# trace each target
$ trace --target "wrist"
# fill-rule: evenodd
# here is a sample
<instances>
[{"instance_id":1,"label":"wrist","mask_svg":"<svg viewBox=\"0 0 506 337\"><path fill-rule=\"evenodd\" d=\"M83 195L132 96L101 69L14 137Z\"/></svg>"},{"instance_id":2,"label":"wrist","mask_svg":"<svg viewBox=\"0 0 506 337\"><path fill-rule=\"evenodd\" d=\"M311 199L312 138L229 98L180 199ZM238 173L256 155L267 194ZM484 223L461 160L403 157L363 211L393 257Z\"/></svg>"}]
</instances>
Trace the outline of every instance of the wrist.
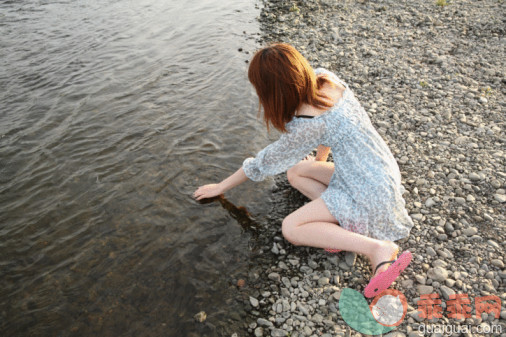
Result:
<instances>
[{"instance_id":1,"label":"wrist","mask_svg":"<svg viewBox=\"0 0 506 337\"><path fill-rule=\"evenodd\" d=\"M220 194L221 194L225 193L227 189L224 185L223 181L217 184Z\"/></svg>"}]
</instances>

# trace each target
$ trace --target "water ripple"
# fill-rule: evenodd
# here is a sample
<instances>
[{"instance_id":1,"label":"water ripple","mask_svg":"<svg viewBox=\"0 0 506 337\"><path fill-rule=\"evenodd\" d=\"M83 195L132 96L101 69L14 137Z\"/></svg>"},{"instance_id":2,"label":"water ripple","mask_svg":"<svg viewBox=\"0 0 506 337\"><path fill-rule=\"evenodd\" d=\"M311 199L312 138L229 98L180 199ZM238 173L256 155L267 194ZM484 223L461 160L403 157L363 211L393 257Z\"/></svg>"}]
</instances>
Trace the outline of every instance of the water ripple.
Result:
<instances>
[{"instance_id":1,"label":"water ripple","mask_svg":"<svg viewBox=\"0 0 506 337\"><path fill-rule=\"evenodd\" d=\"M257 14L248 0L192 2L143 0L138 2L124 0L86 1L0 1L0 105L0 234L0 330L6 335L147 335L186 335L195 330L193 315L203 309L210 310L209 319L223 330L241 327L243 322L232 322L226 313L242 310L240 302L234 302L235 288L230 289L230 279L246 270L248 262L248 239L231 216L218 204L199 205L191 197L192 191L201 183L222 178L236 168L250 149L244 147L260 127L256 119L256 100L246 78L246 56L237 51L238 47L254 49L254 42L246 41L242 31L255 31L256 25L243 25ZM217 327L206 332L210 336L218 336Z\"/></svg>"}]
</instances>

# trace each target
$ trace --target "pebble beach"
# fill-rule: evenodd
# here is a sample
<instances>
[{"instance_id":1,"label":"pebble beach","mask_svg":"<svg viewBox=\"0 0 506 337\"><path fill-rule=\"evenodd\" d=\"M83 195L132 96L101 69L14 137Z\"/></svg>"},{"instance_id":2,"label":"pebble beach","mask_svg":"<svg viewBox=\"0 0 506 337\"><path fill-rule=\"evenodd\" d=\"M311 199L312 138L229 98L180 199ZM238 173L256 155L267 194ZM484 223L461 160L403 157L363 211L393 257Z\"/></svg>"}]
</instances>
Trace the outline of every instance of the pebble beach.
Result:
<instances>
[{"instance_id":1,"label":"pebble beach","mask_svg":"<svg viewBox=\"0 0 506 337\"><path fill-rule=\"evenodd\" d=\"M259 18L263 45L272 42L291 43L307 58L313 67L326 67L347 82L368 113L372 122L389 146L399 165L405 189L406 207L415 224L408 238L398 241L400 249L413 252L413 261L391 287L403 293L407 299L408 309L402 324L384 336L422 336L420 325L438 324L471 327L453 336L506 336L506 269L504 263L506 212L505 99L505 22L506 4L502 1L421 1L358 1L313 0L301 1L271 1L265 0ZM324 336L363 336L345 323L339 312L339 300L344 287L362 292L371 276L370 263L365 257L349 252L330 254L320 249L294 246L284 240L281 233L281 220L308 201L287 183L286 174L275 176L270 210L266 210L258 238L257 258L246 280L236 280L243 294L248 316L245 320L245 329L251 336ZM472 318L450 319L446 310L443 317L430 320L420 317L417 305L421 295L437 293L444 304L454 294L468 294L472 305ZM476 318L474 298L489 295L499 296L502 303L500 316L484 313ZM444 336L443 332L430 332L428 336Z\"/></svg>"}]
</instances>

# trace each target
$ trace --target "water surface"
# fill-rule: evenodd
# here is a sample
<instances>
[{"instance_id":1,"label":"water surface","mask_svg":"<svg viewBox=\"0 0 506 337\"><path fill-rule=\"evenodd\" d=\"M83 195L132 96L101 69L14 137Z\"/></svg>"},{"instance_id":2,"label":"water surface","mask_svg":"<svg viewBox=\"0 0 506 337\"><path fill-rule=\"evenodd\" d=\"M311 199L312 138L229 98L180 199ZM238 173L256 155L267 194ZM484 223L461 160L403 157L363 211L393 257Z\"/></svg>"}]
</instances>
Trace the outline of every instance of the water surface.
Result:
<instances>
[{"instance_id":1,"label":"water surface","mask_svg":"<svg viewBox=\"0 0 506 337\"><path fill-rule=\"evenodd\" d=\"M253 154L269 141L257 118L257 100L247 78L247 61L258 45L254 37L258 29L256 4L250 0L202 1L109 0L95 1L0 1L0 107L0 330L4 336L118 336L122 335L151 336L220 335L237 330L244 325L244 307L234 281L247 274L251 262L252 233L242 228L233 214L217 202L201 205L190 196L199 185L222 179L239 167L245 157ZM252 214L266 207L265 193L256 190L269 184L247 183L226 195L236 205L246 205ZM204 324L196 324L192 316L202 310L207 311L208 318Z\"/></svg>"}]
</instances>

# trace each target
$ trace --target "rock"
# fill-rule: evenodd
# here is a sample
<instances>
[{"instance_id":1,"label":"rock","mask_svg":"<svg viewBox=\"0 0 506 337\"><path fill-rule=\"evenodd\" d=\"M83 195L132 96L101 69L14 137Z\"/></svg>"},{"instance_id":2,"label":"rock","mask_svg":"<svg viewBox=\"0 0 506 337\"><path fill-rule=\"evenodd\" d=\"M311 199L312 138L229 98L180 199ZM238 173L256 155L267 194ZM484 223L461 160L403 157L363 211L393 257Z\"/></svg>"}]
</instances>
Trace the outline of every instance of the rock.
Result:
<instances>
[{"instance_id":1,"label":"rock","mask_svg":"<svg viewBox=\"0 0 506 337\"><path fill-rule=\"evenodd\" d=\"M493 187L497 189L501 188L502 185L500 181L495 179L490 182L490 183Z\"/></svg>"},{"instance_id":2,"label":"rock","mask_svg":"<svg viewBox=\"0 0 506 337\"><path fill-rule=\"evenodd\" d=\"M272 330L271 335L273 337L283 337L288 336L288 332L286 330L282 329L281 329L276 328Z\"/></svg>"},{"instance_id":3,"label":"rock","mask_svg":"<svg viewBox=\"0 0 506 337\"><path fill-rule=\"evenodd\" d=\"M493 259L489 262L491 262L491 264L497 267L502 269L503 267L504 269L504 264L502 260L498 259Z\"/></svg>"},{"instance_id":4,"label":"rock","mask_svg":"<svg viewBox=\"0 0 506 337\"><path fill-rule=\"evenodd\" d=\"M440 287L440 289L444 298L444 299L449 300L449 296L455 294L455 291L452 289L444 285Z\"/></svg>"},{"instance_id":5,"label":"rock","mask_svg":"<svg viewBox=\"0 0 506 337\"><path fill-rule=\"evenodd\" d=\"M455 280L451 279L447 279L446 278L445 283L448 287L453 287L455 284Z\"/></svg>"},{"instance_id":6,"label":"rock","mask_svg":"<svg viewBox=\"0 0 506 337\"><path fill-rule=\"evenodd\" d=\"M323 316L319 314L314 314L312 317L312 321L317 323L319 324L323 322Z\"/></svg>"},{"instance_id":7,"label":"rock","mask_svg":"<svg viewBox=\"0 0 506 337\"><path fill-rule=\"evenodd\" d=\"M281 281L285 286L285 287L289 289L292 285L290 280L286 277L283 277L282 276Z\"/></svg>"},{"instance_id":8,"label":"rock","mask_svg":"<svg viewBox=\"0 0 506 337\"><path fill-rule=\"evenodd\" d=\"M430 269L429 269L427 273L427 276L433 280L439 281L443 281L448 278L448 271L445 269L441 267L435 267Z\"/></svg>"},{"instance_id":9,"label":"rock","mask_svg":"<svg viewBox=\"0 0 506 337\"><path fill-rule=\"evenodd\" d=\"M252 306L256 308L259 306L259 301L255 298L250 296L249 299Z\"/></svg>"},{"instance_id":10,"label":"rock","mask_svg":"<svg viewBox=\"0 0 506 337\"><path fill-rule=\"evenodd\" d=\"M407 288L412 288L413 286L413 281L412 279L408 279L406 280L402 280L401 283L402 287Z\"/></svg>"},{"instance_id":11,"label":"rock","mask_svg":"<svg viewBox=\"0 0 506 337\"><path fill-rule=\"evenodd\" d=\"M427 255L432 256L436 256L437 254L435 250L431 247L430 246L426 248L426 251Z\"/></svg>"},{"instance_id":12,"label":"rock","mask_svg":"<svg viewBox=\"0 0 506 337\"><path fill-rule=\"evenodd\" d=\"M263 318L259 318L258 317L257 322L259 326L268 327L272 327L273 325L273 323Z\"/></svg>"},{"instance_id":13,"label":"rock","mask_svg":"<svg viewBox=\"0 0 506 337\"><path fill-rule=\"evenodd\" d=\"M498 243L492 240L489 240L486 242L495 248L498 249L500 249L500 247Z\"/></svg>"},{"instance_id":14,"label":"rock","mask_svg":"<svg viewBox=\"0 0 506 337\"><path fill-rule=\"evenodd\" d=\"M478 233L478 229L475 227L469 227L471 228L467 228L463 230L463 232L466 236L470 236L474 235Z\"/></svg>"},{"instance_id":15,"label":"rock","mask_svg":"<svg viewBox=\"0 0 506 337\"><path fill-rule=\"evenodd\" d=\"M254 333L255 337L263 337L264 334L263 329L262 327L257 327L254 331Z\"/></svg>"},{"instance_id":16,"label":"rock","mask_svg":"<svg viewBox=\"0 0 506 337\"><path fill-rule=\"evenodd\" d=\"M407 336L403 333L398 331L393 331L391 332L382 336L386 337L405 337Z\"/></svg>"},{"instance_id":17,"label":"rock","mask_svg":"<svg viewBox=\"0 0 506 337\"><path fill-rule=\"evenodd\" d=\"M460 197L455 197L454 199L456 202L457 203L461 205L465 205L466 201L464 198Z\"/></svg>"},{"instance_id":18,"label":"rock","mask_svg":"<svg viewBox=\"0 0 506 337\"><path fill-rule=\"evenodd\" d=\"M420 322L424 321L424 318L420 317L420 311L416 310L412 310L414 311L408 312L408 314L409 316L418 322Z\"/></svg>"},{"instance_id":19,"label":"rock","mask_svg":"<svg viewBox=\"0 0 506 337\"><path fill-rule=\"evenodd\" d=\"M447 267L448 264L444 261L440 259L435 260L432 264L435 267L443 267L443 268Z\"/></svg>"},{"instance_id":20,"label":"rock","mask_svg":"<svg viewBox=\"0 0 506 337\"><path fill-rule=\"evenodd\" d=\"M345 260L347 265L351 267L355 264L356 258L356 253L347 251L345 255Z\"/></svg>"},{"instance_id":21,"label":"rock","mask_svg":"<svg viewBox=\"0 0 506 337\"><path fill-rule=\"evenodd\" d=\"M469 174L469 179L473 181L477 181L481 180L481 176L478 174L473 172Z\"/></svg>"},{"instance_id":22,"label":"rock","mask_svg":"<svg viewBox=\"0 0 506 337\"><path fill-rule=\"evenodd\" d=\"M318 268L318 264L315 261L311 260L309 261L308 262L308 266L313 269L313 270Z\"/></svg>"},{"instance_id":23,"label":"rock","mask_svg":"<svg viewBox=\"0 0 506 337\"><path fill-rule=\"evenodd\" d=\"M281 277L280 276L278 273L273 272L268 275L268 277L269 279L276 282L280 282Z\"/></svg>"},{"instance_id":24,"label":"rock","mask_svg":"<svg viewBox=\"0 0 506 337\"><path fill-rule=\"evenodd\" d=\"M194 315L194 318L196 321L201 323L205 321L207 317L207 315L205 311L201 311Z\"/></svg>"},{"instance_id":25,"label":"rock","mask_svg":"<svg viewBox=\"0 0 506 337\"><path fill-rule=\"evenodd\" d=\"M429 208L433 206L437 204L436 203L433 198L428 198L425 203L425 205L428 209Z\"/></svg>"},{"instance_id":26,"label":"rock","mask_svg":"<svg viewBox=\"0 0 506 337\"><path fill-rule=\"evenodd\" d=\"M432 286L424 285L418 285L416 286L418 294L422 295L427 294L433 293L434 292L434 288Z\"/></svg>"},{"instance_id":27,"label":"rock","mask_svg":"<svg viewBox=\"0 0 506 337\"><path fill-rule=\"evenodd\" d=\"M493 196L495 200L501 203L505 203L506 201L506 194L494 194Z\"/></svg>"},{"instance_id":28,"label":"rock","mask_svg":"<svg viewBox=\"0 0 506 337\"><path fill-rule=\"evenodd\" d=\"M321 287L329 284L329 280L330 281L328 277L320 277L318 281L318 285Z\"/></svg>"}]
</instances>

